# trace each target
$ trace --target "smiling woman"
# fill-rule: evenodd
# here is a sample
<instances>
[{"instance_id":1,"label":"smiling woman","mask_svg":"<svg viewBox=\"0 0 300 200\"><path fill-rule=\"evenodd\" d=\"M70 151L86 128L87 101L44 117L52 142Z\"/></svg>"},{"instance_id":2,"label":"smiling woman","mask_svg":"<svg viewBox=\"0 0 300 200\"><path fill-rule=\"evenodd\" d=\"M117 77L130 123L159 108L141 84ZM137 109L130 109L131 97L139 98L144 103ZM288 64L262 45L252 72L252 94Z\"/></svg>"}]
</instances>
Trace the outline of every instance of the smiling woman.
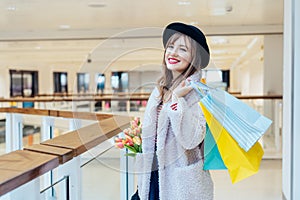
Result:
<instances>
[{"instance_id":1,"label":"smiling woman","mask_svg":"<svg viewBox=\"0 0 300 200\"><path fill-rule=\"evenodd\" d=\"M186 85L186 81L200 81L201 75L201 70L207 66L210 57L209 50L204 34L197 27L176 22L168 25L165 29L163 35L163 43L165 48L162 73L160 78L148 101L146 110L144 115L142 141L142 153L137 154L136 159L136 167L143 172L138 174L138 192L133 197L139 196L141 200L172 200L177 199L186 200L213 200L213 183L209 172L203 170L203 153L201 149L205 135L206 128L206 122L202 112L198 104L199 98L191 86Z\"/></svg>"}]
</instances>

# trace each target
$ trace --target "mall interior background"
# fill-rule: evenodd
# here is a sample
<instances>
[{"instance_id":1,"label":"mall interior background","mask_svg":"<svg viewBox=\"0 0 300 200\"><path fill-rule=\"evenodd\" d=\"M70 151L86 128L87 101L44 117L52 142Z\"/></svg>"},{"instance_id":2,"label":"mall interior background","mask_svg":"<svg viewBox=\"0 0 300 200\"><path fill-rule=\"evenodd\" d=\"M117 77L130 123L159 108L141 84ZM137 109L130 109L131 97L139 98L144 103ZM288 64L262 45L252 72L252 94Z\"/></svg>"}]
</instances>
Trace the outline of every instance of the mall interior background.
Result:
<instances>
[{"instance_id":1,"label":"mall interior background","mask_svg":"<svg viewBox=\"0 0 300 200\"><path fill-rule=\"evenodd\" d=\"M122 87L122 92L149 92L153 87L160 70L163 52L161 34L164 26L173 21L180 21L200 27L208 37L208 43L211 49L211 62L204 73L208 82L223 87L229 91L243 95L283 95L284 4L283 0L205 0L161 1L157 0L149 1L85 1L79 0L51 1L51 5L48 1L18 1L2 0L0 4L1 11L0 30L0 97L8 98L15 95L30 96L34 94L51 94L55 92L82 93L108 93L117 92L120 86L119 80L124 80ZM279 141L272 137L272 144L266 152L267 158L282 159L282 137ZM267 106L271 102L256 101L249 103L260 109L265 105L260 111L269 117L282 116L282 110L277 114ZM18 84L21 76L25 81L22 87L13 92L12 79ZM222 83L222 73L229 73L231 81Z\"/></svg>"}]
</instances>

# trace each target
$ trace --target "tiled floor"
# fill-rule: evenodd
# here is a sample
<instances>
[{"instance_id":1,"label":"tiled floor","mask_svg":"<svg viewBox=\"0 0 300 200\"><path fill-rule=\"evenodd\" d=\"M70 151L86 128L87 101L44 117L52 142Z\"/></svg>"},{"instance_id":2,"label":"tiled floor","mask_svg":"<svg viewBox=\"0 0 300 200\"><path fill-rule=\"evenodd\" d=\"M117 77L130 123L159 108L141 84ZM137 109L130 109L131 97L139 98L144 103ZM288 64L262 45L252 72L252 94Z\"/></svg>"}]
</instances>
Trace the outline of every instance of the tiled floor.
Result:
<instances>
[{"instance_id":1,"label":"tiled floor","mask_svg":"<svg viewBox=\"0 0 300 200\"><path fill-rule=\"evenodd\" d=\"M282 200L281 188L282 184L281 171L281 160L262 160L260 171L256 174L242 181L235 184L232 184L226 171L213 171L211 172L215 186L215 200ZM120 199L120 185L119 160L115 158L110 159L108 158L101 158L90 163L83 168L83 200L116 200Z\"/></svg>"},{"instance_id":2,"label":"tiled floor","mask_svg":"<svg viewBox=\"0 0 300 200\"><path fill-rule=\"evenodd\" d=\"M242 181L232 185L229 178L228 174L224 171L213 171L212 174L215 185L215 200L228 200L226 199L234 200L281 200L282 198L281 188L282 186L282 173L281 160L262 160L261 167L258 173Z\"/></svg>"}]
</instances>

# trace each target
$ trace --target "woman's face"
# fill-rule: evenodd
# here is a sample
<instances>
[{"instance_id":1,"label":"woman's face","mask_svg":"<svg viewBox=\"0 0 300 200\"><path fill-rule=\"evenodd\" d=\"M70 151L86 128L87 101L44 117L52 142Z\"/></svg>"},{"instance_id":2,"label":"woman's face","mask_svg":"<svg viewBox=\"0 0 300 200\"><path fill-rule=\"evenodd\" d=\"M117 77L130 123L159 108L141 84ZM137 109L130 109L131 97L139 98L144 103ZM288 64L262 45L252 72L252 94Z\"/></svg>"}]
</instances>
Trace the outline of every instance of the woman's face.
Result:
<instances>
[{"instance_id":1,"label":"woman's face","mask_svg":"<svg viewBox=\"0 0 300 200\"><path fill-rule=\"evenodd\" d=\"M180 36L179 38L172 43L169 43L167 47L166 46L165 61L166 65L168 69L172 71L173 75L177 77L180 73L184 72L184 71L190 64L192 58L191 53L191 45L189 41L184 38L184 36Z\"/></svg>"}]
</instances>

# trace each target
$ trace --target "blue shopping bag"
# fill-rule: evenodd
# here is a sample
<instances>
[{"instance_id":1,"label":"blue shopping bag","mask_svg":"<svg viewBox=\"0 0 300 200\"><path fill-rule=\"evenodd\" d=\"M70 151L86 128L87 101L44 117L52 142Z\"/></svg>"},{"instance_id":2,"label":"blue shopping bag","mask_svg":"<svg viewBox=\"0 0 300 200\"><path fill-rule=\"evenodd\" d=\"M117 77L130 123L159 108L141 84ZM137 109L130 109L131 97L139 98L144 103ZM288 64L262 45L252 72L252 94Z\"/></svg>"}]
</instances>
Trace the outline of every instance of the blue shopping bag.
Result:
<instances>
[{"instance_id":1,"label":"blue shopping bag","mask_svg":"<svg viewBox=\"0 0 300 200\"><path fill-rule=\"evenodd\" d=\"M191 86L195 89L202 98L201 101L205 107L213 116L228 132L235 140L239 145L242 148L247 152L259 139L266 131L268 129L272 122L271 120L265 117L249 106L240 100L231 95L225 91L217 88L212 88L200 82L191 82Z\"/></svg>"},{"instance_id":2,"label":"blue shopping bag","mask_svg":"<svg viewBox=\"0 0 300 200\"><path fill-rule=\"evenodd\" d=\"M207 124L206 125L206 133L204 141L204 162L203 169L206 170L218 170L227 169L222 159L216 143L210 130Z\"/></svg>"}]
</instances>

